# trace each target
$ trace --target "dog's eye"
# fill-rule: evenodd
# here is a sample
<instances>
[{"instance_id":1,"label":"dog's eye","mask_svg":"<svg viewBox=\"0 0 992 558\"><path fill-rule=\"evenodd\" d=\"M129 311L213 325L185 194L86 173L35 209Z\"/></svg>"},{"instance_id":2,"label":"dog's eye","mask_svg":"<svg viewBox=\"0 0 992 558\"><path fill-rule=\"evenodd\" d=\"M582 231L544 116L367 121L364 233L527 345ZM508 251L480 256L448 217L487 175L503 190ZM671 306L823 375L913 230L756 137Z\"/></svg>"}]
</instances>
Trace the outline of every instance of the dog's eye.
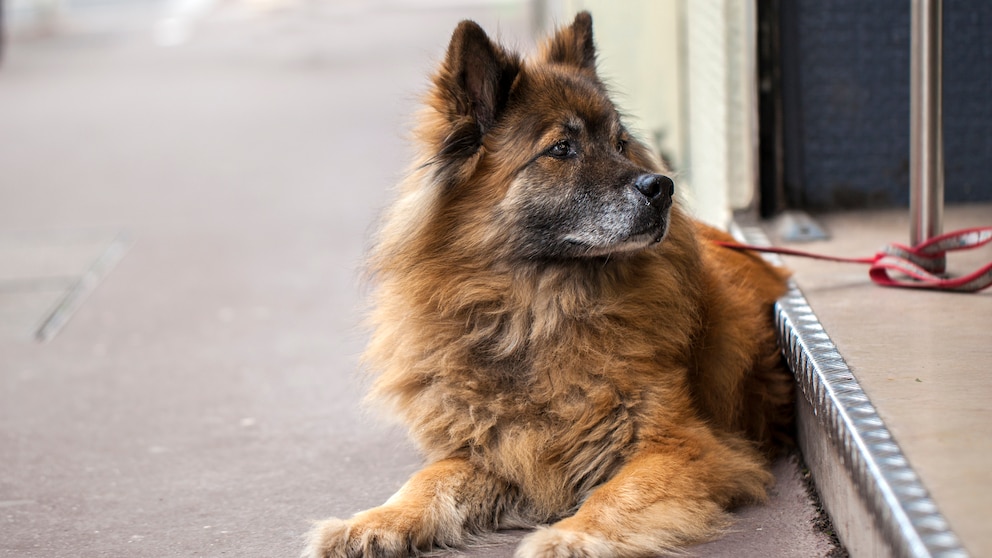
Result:
<instances>
[{"instance_id":1,"label":"dog's eye","mask_svg":"<svg viewBox=\"0 0 992 558\"><path fill-rule=\"evenodd\" d=\"M553 145L547 152L549 156L560 159L568 158L572 153L572 148L570 143L566 140L562 140Z\"/></svg>"},{"instance_id":2,"label":"dog's eye","mask_svg":"<svg viewBox=\"0 0 992 558\"><path fill-rule=\"evenodd\" d=\"M627 143L629 143L625 140L618 140L616 147L617 151L619 154L623 154L626 152L627 148Z\"/></svg>"}]
</instances>

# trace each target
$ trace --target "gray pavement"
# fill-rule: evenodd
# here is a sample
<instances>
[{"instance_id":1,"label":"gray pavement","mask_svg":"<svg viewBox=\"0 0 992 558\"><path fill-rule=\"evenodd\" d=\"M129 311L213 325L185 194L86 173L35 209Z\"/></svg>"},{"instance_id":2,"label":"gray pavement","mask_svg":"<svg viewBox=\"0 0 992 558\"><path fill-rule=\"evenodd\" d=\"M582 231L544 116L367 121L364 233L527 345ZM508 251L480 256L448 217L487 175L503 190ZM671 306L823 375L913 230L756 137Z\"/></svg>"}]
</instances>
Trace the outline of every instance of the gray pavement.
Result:
<instances>
[{"instance_id":1,"label":"gray pavement","mask_svg":"<svg viewBox=\"0 0 992 558\"><path fill-rule=\"evenodd\" d=\"M403 137L416 98L457 20L470 16L517 45L529 45L529 7L519 3L452 5L298 2L277 6L256 2L218 4L196 23L188 43L164 49L153 42L155 4L129 18L78 18L53 37L24 39L9 44L0 74L0 400L0 556L80 556L85 557L296 556L310 519L346 515L384 501L420 463L403 433L360 407L362 384L356 361L365 337L359 326L364 292L357 271L368 232L408 159ZM779 480L770 506L741 509L736 527L726 538L691 550L698 556L827 556L833 546L814 526L815 515L794 462L784 460L775 467ZM96 288L79 293L69 321L46 343L32 338L57 304L88 276ZM506 543L452 555L509 556L520 533L509 533ZM121 237L127 252L94 273L94 263Z\"/></svg>"}]
</instances>

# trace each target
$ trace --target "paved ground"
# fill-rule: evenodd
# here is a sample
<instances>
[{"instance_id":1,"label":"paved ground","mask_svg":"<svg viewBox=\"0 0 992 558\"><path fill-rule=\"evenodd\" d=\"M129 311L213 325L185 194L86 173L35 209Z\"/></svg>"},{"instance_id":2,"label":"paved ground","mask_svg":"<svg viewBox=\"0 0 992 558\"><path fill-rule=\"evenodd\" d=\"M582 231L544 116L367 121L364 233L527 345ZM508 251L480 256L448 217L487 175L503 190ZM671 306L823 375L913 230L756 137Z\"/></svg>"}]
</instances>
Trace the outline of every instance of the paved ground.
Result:
<instances>
[{"instance_id":1,"label":"paved ground","mask_svg":"<svg viewBox=\"0 0 992 558\"><path fill-rule=\"evenodd\" d=\"M63 556L296 556L308 519L347 514L381 502L419 465L401 430L385 426L361 409L356 359L364 341L359 322L363 293L356 271L368 230L406 161L405 124L427 71L459 18L469 16L525 46L530 12L523 5L377 8L375 3L298 3L262 17L241 3L221 4L199 21L189 42L170 48L155 46L148 3L130 19L107 12L71 22L58 37L12 42L0 71L0 401L0 555L22 557ZM743 510L735 530L721 541L692 550L699 556L825 556L832 546L813 526L814 514L794 463L778 463L779 482L771 506ZM71 294L80 277L103 278L52 340L44 344L32 339L57 301ZM464 554L473 556L509 556L516 533L505 544ZM127 247L123 257L94 266L109 247Z\"/></svg>"}]
</instances>

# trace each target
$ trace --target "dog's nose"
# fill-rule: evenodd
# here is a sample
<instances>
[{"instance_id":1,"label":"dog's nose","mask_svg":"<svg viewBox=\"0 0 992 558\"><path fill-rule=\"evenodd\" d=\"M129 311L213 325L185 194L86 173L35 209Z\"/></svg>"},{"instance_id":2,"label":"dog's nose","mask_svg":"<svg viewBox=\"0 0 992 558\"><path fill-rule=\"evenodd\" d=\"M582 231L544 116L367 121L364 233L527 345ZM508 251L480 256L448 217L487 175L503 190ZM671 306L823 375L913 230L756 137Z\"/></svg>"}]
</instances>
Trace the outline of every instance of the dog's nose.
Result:
<instances>
[{"instance_id":1,"label":"dog's nose","mask_svg":"<svg viewBox=\"0 0 992 558\"><path fill-rule=\"evenodd\" d=\"M635 188L650 200L653 200L663 196L672 197L674 194L674 183L669 177L659 174L642 174L635 181Z\"/></svg>"}]
</instances>

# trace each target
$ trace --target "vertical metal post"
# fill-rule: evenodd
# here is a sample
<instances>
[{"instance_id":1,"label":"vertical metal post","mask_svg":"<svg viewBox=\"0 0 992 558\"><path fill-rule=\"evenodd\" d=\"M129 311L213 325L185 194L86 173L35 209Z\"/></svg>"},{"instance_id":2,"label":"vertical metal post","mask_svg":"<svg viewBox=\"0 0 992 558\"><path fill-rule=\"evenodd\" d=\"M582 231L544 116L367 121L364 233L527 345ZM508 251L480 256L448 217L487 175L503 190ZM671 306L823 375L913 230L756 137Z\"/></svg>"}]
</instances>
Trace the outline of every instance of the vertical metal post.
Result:
<instances>
[{"instance_id":1,"label":"vertical metal post","mask_svg":"<svg viewBox=\"0 0 992 558\"><path fill-rule=\"evenodd\" d=\"M942 233L944 185L942 115L942 0L911 0L911 60L910 181L911 243L915 245Z\"/></svg>"}]
</instances>

